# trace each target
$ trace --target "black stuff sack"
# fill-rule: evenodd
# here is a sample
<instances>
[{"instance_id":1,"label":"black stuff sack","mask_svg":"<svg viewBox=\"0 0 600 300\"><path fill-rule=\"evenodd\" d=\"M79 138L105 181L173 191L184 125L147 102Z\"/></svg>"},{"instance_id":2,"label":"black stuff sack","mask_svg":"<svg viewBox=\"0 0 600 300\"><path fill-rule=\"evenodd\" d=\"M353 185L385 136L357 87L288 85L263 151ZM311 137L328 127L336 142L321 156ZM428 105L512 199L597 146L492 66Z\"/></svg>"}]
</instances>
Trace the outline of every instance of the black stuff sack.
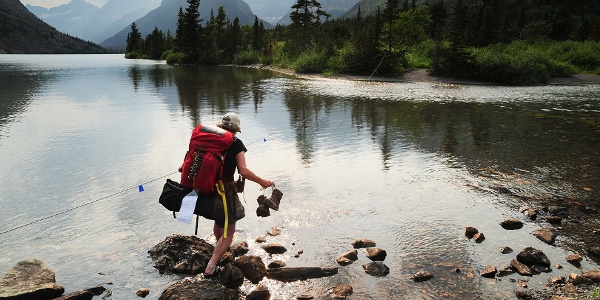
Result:
<instances>
[{"instance_id":1,"label":"black stuff sack","mask_svg":"<svg viewBox=\"0 0 600 300\"><path fill-rule=\"evenodd\" d=\"M165 184L164 184L162 192L159 198L159 203L163 205L167 209L174 212L178 212L181 206L183 198L190 193L194 189L183 187L177 182L170 179L167 179Z\"/></svg>"}]
</instances>

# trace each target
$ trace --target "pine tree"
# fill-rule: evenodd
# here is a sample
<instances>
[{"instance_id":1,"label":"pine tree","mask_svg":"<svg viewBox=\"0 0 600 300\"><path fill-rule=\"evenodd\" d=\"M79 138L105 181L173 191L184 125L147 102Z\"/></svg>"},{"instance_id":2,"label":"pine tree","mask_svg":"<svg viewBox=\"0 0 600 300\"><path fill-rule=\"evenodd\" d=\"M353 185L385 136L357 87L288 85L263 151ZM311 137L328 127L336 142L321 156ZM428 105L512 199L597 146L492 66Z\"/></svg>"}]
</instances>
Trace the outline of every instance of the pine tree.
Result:
<instances>
[{"instance_id":1,"label":"pine tree","mask_svg":"<svg viewBox=\"0 0 600 300\"><path fill-rule=\"evenodd\" d=\"M187 57L187 62L195 62L198 60L201 29L200 22L199 6L200 0L187 0L189 5L184 12L180 9L178 20L176 36L176 44L179 51L184 53Z\"/></svg>"},{"instance_id":2,"label":"pine tree","mask_svg":"<svg viewBox=\"0 0 600 300\"><path fill-rule=\"evenodd\" d=\"M470 76L469 55L466 50L468 45L467 32L465 26L468 22L467 15L468 17L467 7L463 5L462 0L456 0L451 9L448 24L447 38L449 42L449 48L444 58L442 74L449 76L466 77Z\"/></svg>"},{"instance_id":3,"label":"pine tree","mask_svg":"<svg viewBox=\"0 0 600 300\"><path fill-rule=\"evenodd\" d=\"M301 39L299 45L300 50L305 50L312 42L314 35L309 35L309 32L316 32L321 22L320 20L322 17L329 18L331 15L321 9L321 4L315 0L297 0L296 4L291 7L293 11L290 13L290 17L293 23L291 25L292 29L300 32Z\"/></svg>"},{"instance_id":4,"label":"pine tree","mask_svg":"<svg viewBox=\"0 0 600 300\"><path fill-rule=\"evenodd\" d=\"M399 3L400 5L400 0L386 0L386 5L384 10L385 18L386 16L386 21L388 25L387 38L388 53L392 53L393 43L393 24L396 19L398 14L400 10Z\"/></svg>"},{"instance_id":5,"label":"pine tree","mask_svg":"<svg viewBox=\"0 0 600 300\"><path fill-rule=\"evenodd\" d=\"M261 27L262 23L261 21L259 24L258 18L256 15L255 18L252 29L252 48L254 51L258 51L262 48L264 32L264 26Z\"/></svg>"},{"instance_id":6,"label":"pine tree","mask_svg":"<svg viewBox=\"0 0 600 300\"><path fill-rule=\"evenodd\" d=\"M139 52L142 50L142 40L143 42L142 36L135 23L135 22L131 24L131 29L127 36L126 49L126 53L130 53Z\"/></svg>"}]
</instances>

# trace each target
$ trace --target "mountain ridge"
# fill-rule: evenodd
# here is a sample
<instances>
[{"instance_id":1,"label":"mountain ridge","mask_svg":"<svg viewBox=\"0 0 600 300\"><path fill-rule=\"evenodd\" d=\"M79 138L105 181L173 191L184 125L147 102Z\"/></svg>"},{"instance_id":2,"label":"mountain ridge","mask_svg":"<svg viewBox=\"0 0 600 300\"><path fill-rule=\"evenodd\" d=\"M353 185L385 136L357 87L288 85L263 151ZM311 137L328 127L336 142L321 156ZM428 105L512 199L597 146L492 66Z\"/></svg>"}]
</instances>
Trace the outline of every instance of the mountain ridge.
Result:
<instances>
[{"instance_id":1,"label":"mountain ridge","mask_svg":"<svg viewBox=\"0 0 600 300\"><path fill-rule=\"evenodd\" d=\"M106 53L107 51L100 46L68 35L60 32L37 17L31 12L18 0L2 0L0 3L0 53L29 54L72 54L95 53Z\"/></svg>"},{"instance_id":2,"label":"mountain ridge","mask_svg":"<svg viewBox=\"0 0 600 300\"><path fill-rule=\"evenodd\" d=\"M175 36L179 6L183 9L188 7L187 0L164 0L159 7L151 11L143 17L135 21L137 27L143 37L151 33L155 27L164 32L169 32ZM237 16L241 25L253 25L255 16L247 3L241 0L202 0L199 7L201 23L205 25L210 17L211 9L216 16L219 6L224 6L231 23ZM104 47L116 50L124 50L126 43L127 35L130 31L130 24L100 44ZM265 28L270 28L274 27L270 23L263 21Z\"/></svg>"}]
</instances>

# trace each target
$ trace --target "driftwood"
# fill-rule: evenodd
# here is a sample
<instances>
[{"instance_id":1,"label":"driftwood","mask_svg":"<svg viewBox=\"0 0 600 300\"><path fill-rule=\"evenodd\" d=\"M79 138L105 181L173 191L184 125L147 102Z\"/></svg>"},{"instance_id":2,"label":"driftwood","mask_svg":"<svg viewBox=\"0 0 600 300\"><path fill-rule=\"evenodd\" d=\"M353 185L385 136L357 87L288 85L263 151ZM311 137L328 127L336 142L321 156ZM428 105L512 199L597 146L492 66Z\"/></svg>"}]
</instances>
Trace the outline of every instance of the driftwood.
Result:
<instances>
[{"instance_id":1,"label":"driftwood","mask_svg":"<svg viewBox=\"0 0 600 300\"><path fill-rule=\"evenodd\" d=\"M332 276L338 273L338 269L336 268L307 267L285 267L283 268L269 269L266 276L267 278L284 282L290 282L309 279L314 278L319 278L323 277Z\"/></svg>"}]
</instances>

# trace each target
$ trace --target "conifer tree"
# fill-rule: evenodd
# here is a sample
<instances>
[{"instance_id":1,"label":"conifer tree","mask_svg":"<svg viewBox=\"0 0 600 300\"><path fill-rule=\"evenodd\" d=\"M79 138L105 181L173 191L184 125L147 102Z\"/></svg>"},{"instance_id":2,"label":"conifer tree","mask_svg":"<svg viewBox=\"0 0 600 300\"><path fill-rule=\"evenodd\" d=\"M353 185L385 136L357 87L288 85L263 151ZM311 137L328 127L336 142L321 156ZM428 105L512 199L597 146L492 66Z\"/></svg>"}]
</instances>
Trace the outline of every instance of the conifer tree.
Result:
<instances>
[{"instance_id":1,"label":"conifer tree","mask_svg":"<svg viewBox=\"0 0 600 300\"><path fill-rule=\"evenodd\" d=\"M321 4L315 0L297 0L296 4L291 7L293 11L290 13L290 17L293 23L290 26L297 31L299 31L301 39L300 44L298 45L301 50L306 50L313 40L314 36L309 34L310 31L316 32L321 22L321 17L329 18L331 15L321 9Z\"/></svg>"},{"instance_id":2,"label":"conifer tree","mask_svg":"<svg viewBox=\"0 0 600 300\"><path fill-rule=\"evenodd\" d=\"M131 24L131 29L127 36L126 47L126 53L130 53L139 52L142 50L142 40L143 42L142 36L135 23L135 22Z\"/></svg>"},{"instance_id":3,"label":"conifer tree","mask_svg":"<svg viewBox=\"0 0 600 300\"><path fill-rule=\"evenodd\" d=\"M180 9L180 13L178 16L178 20L176 36L176 44L180 51L186 54L188 62L195 62L198 60L199 50L199 45L201 30L199 8L200 0L187 0L189 5L184 12Z\"/></svg>"},{"instance_id":4,"label":"conifer tree","mask_svg":"<svg viewBox=\"0 0 600 300\"><path fill-rule=\"evenodd\" d=\"M386 21L388 25L387 38L388 53L392 53L393 43L393 24L396 19L400 9L399 5L401 0L386 0L386 5L384 10L385 18L386 16Z\"/></svg>"}]
</instances>

